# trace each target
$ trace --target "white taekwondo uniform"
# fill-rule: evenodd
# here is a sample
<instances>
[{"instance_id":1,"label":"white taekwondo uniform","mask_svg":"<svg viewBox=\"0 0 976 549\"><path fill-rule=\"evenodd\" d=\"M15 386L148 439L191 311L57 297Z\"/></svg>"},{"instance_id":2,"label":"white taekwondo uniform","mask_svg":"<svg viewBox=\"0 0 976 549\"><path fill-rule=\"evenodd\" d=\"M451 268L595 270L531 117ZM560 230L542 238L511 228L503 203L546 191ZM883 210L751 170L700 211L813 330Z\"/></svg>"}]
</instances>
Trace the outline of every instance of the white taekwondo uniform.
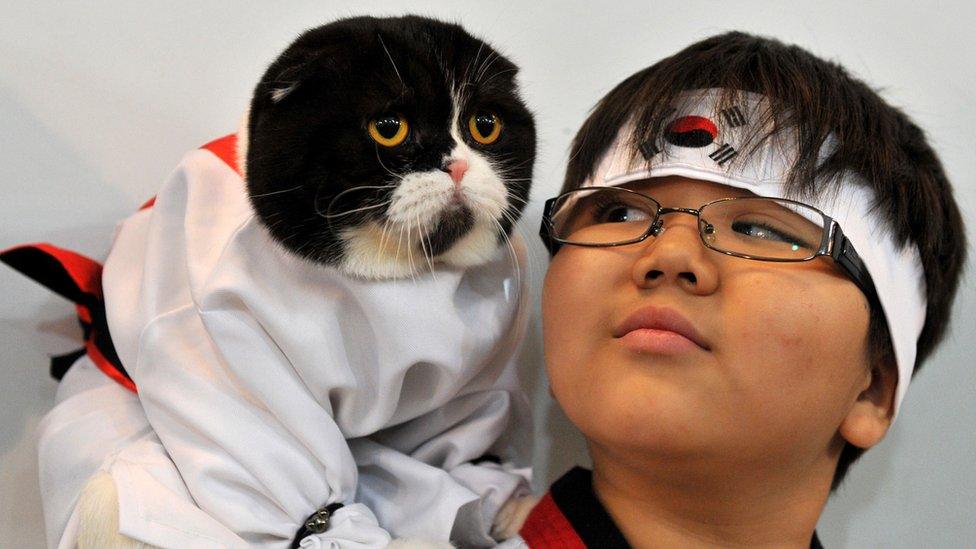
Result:
<instances>
[{"instance_id":1,"label":"white taekwondo uniform","mask_svg":"<svg viewBox=\"0 0 976 549\"><path fill-rule=\"evenodd\" d=\"M329 503L342 502L327 532L304 539L302 547L382 547L392 536L446 540L450 536L467 546L492 545L487 533L497 509L514 493L528 492L528 405L517 384L515 362L527 319L524 245L514 232L515 255L502 246L496 260L467 270L440 266L411 280L362 281L296 257L274 242L251 210L244 182L230 160L204 148L186 154L153 203L120 223L102 275L106 313L114 347L138 391L136 395L100 372L86 354L64 376L55 408L43 420L39 447L42 491L49 546L72 547L78 530L77 497L83 485L98 469L110 473L118 488L120 533L155 546L287 546L307 516ZM500 456L500 463L477 460L485 454Z\"/></svg>"}]
</instances>

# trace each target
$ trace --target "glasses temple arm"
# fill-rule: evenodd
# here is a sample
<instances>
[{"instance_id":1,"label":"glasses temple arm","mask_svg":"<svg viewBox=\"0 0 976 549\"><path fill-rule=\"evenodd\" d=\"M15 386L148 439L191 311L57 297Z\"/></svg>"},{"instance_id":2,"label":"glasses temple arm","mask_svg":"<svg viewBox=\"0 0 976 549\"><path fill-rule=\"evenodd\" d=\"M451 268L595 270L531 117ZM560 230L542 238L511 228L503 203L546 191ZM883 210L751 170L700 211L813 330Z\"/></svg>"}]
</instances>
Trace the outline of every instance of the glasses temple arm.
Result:
<instances>
[{"instance_id":1,"label":"glasses temple arm","mask_svg":"<svg viewBox=\"0 0 976 549\"><path fill-rule=\"evenodd\" d=\"M850 277L866 296L872 305L879 304L877 292L871 276L866 266L850 241L844 234L840 226L832 219L832 239L829 254L834 260Z\"/></svg>"},{"instance_id":2,"label":"glasses temple arm","mask_svg":"<svg viewBox=\"0 0 976 549\"><path fill-rule=\"evenodd\" d=\"M539 234L551 257L555 255L560 248L560 244L554 240L552 233L552 228L551 213L556 199L550 199L545 202L540 227Z\"/></svg>"}]
</instances>

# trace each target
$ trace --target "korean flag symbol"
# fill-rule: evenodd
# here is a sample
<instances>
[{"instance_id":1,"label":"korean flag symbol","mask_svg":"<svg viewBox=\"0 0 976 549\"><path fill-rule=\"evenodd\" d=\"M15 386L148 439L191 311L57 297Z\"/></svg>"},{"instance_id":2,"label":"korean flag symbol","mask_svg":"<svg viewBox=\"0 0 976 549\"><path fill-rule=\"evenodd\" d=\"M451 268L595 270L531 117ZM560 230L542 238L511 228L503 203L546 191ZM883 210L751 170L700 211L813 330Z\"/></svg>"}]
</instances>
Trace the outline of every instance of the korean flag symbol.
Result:
<instances>
[{"instance_id":1,"label":"korean flag symbol","mask_svg":"<svg viewBox=\"0 0 976 549\"><path fill-rule=\"evenodd\" d=\"M662 145L669 145L685 149L704 149L704 154L718 165L722 167L738 155L738 150L728 142L733 140L737 129L747 125L748 121L741 108L736 105L719 111L714 119L703 115L705 108L695 108L700 112L685 114L675 118L665 125L664 130L658 138L649 140L640 146L640 150L645 159L649 161L653 157L662 152Z\"/></svg>"},{"instance_id":2,"label":"korean flag symbol","mask_svg":"<svg viewBox=\"0 0 976 549\"><path fill-rule=\"evenodd\" d=\"M670 143L677 146L695 148L699 148L707 146L714 142L718 135L718 129L714 123L707 118L699 116L683 116L674 120L667 128L664 133L665 139Z\"/></svg>"}]
</instances>

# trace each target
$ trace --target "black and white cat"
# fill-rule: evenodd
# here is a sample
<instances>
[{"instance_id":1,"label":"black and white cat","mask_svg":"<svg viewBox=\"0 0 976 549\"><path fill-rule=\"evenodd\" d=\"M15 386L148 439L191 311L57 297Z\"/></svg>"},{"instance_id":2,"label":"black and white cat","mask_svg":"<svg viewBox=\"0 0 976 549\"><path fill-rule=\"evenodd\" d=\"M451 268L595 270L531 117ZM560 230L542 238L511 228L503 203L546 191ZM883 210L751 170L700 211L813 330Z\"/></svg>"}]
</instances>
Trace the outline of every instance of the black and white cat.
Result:
<instances>
[{"instance_id":1,"label":"black and white cat","mask_svg":"<svg viewBox=\"0 0 976 549\"><path fill-rule=\"evenodd\" d=\"M394 18L356 17L306 31L272 64L256 87L248 116L240 129L238 157L255 209L277 240L299 256L338 267L348 274L371 278L401 277L427 268L434 260L458 267L474 266L490 257L510 232L528 198L536 144L534 121L519 95L515 79L518 67L495 50L456 25L416 16Z\"/></svg>"},{"instance_id":2,"label":"black and white cat","mask_svg":"<svg viewBox=\"0 0 976 549\"><path fill-rule=\"evenodd\" d=\"M269 68L257 86L238 135L237 161L254 212L274 241L296 257L336 269L346 276L369 281L401 278L432 270L437 262L460 271L490 261L507 242L528 198L536 145L534 121L520 97L515 79L517 67L486 43L471 36L459 26L422 17L410 16L394 18L357 17L338 21L304 32ZM81 537L90 544L135 542L117 534L118 499L111 477L103 473L88 483L79 503ZM533 501L506 505L497 516L516 525ZM486 377L478 372L462 372L441 380L441 385ZM514 534L496 521L496 536ZM230 367L214 362L220 376ZM179 409L179 403L164 403L168 410ZM197 295L191 307L204 308ZM217 429L221 418L207 416ZM151 386L139 396L148 400ZM508 396L498 406L508 406Z\"/></svg>"}]
</instances>

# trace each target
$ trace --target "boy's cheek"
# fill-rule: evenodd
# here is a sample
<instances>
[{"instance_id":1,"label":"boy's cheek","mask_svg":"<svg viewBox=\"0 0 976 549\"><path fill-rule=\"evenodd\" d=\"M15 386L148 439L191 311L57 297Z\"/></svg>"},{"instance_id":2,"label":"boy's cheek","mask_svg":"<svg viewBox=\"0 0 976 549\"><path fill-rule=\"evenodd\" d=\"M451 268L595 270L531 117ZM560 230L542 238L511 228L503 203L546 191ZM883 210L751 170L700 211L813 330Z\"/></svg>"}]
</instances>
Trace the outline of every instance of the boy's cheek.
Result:
<instances>
[{"instance_id":1,"label":"boy's cheek","mask_svg":"<svg viewBox=\"0 0 976 549\"><path fill-rule=\"evenodd\" d=\"M722 347L722 355L728 361L731 389L740 394L738 400L750 403L748 414L758 421L779 414L787 416L805 415L807 419L833 413L847 391L847 385L856 373L866 341L867 320L859 314L857 296L833 293L792 292L792 299L764 299L755 294L749 307L731 302L724 316L726 345ZM805 422L803 417L793 417L794 421ZM740 314L744 310L750 311L746 317Z\"/></svg>"}]
</instances>

